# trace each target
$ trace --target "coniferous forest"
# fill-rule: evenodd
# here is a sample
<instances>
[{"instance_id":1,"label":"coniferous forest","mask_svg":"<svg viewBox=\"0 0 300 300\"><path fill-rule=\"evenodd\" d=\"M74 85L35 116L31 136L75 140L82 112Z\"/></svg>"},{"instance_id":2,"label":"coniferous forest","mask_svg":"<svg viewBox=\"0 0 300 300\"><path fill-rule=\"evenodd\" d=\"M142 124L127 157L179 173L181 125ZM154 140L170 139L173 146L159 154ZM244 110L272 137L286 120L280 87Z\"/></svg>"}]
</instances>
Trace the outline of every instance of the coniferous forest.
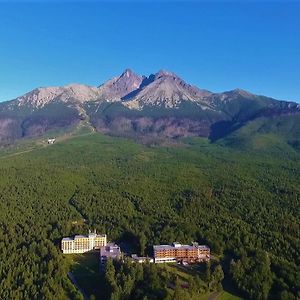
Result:
<instances>
[{"instance_id":1,"label":"coniferous forest","mask_svg":"<svg viewBox=\"0 0 300 300\"><path fill-rule=\"evenodd\" d=\"M0 150L0 299L81 299L81 295L68 278L69 260L60 252L60 241L62 237L87 232L90 227L106 233L110 240L130 245L137 254L151 255L151 245L175 242L189 243L193 241L209 245L213 255L219 258L219 264L207 267L205 278L201 278L207 285L202 287L196 275L190 285L194 291L182 291L178 286L177 278L173 280L173 299L189 299L210 289L216 291L229 284L244 299L299 299L300 295L300 229L299 212L300 182L300 154L298 150L288 146L284 149L276 146L241 149L221 142L213 144L202 138L186 139L177 144L144 146L131 140L94 134L69 139L47 147L39 147L29 151L20 149ZM125 260L124 264L109 262L104 278L107 298L116 299L170 299L168 283L172 274L153 265L135 266Z\"/></svg>"}]
</instances>

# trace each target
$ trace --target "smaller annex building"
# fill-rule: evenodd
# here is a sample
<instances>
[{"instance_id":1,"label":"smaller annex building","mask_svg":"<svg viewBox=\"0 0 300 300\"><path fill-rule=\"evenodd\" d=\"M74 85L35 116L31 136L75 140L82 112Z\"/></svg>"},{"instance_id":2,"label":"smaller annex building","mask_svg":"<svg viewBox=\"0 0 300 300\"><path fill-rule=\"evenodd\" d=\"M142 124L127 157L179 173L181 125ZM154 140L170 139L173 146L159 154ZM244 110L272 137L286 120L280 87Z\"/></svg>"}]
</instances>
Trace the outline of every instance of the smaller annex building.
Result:
<instances>
[{"instance_id":1,"label":"smaller annex building","mask_svg":"<svg viewBox=\"0 0 300 300\"><path fill-rule=\"evenodd\" d=\"M119 259L123 256L122 255L120 248L117 244L112 243L108 243L107 245L100 248L100 268L105 267L105 265L108 259Z\"/></svg>"},{"instance_id":2,"label":"smaller annex building","mask_svg":"<svg viewBox=\"0 0 300 300\"><path fill-rule=\"evenodd\" d=\"M170 245L153 245L154 255L154 263L180 262L195 263L197 262L208 261L210 260L210 248L205 245L199 245L196 243L192 243L192 245L183 245L179 243L175 242Z\"/></svg>"},{"instance_id":3,"label":"smaller annex building","mask_svg":"<svg viewBox=\"0 0 300 300\"><path fill-rule=\"evenodd\" d=\"M106 234L97 234L97 232L96 231L92 232L89 230L89 234L87 235L76 235L73 237L66 237L62 239L61 244L61 249L64 254L81 253L89 252L89 251L101 249L99 248L106 246L107 242L107 238Z\"/></svg>"},{"instance_id":4,"label":"smaller annex building","mask_svg":"<svg viewBox=\"0 0 300 300\"><path fill-rule=\"evenodd\" d=\"M132 254L131 257L132 261L139 263L145 263L147 262L152 263L154 262L153 258L147 257L141 257L136 255L138 254Z\"/></svg>"}]
</instances>

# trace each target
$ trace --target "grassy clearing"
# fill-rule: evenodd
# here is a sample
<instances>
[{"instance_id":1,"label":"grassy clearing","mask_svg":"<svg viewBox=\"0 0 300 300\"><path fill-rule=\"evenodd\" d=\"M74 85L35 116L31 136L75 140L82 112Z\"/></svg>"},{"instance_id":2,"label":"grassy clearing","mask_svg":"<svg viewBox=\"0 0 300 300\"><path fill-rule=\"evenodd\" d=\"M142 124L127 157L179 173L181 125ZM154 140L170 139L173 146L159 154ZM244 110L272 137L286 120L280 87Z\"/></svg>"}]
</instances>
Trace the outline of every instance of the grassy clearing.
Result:
<instances>
[{"instance_id":1,"label":"grassy clearing","mask_svg":"<svg viewBox=\"0 0 300 300\"><path fill-rule=\"evenodd\" d=\"M170 272L174 274L183 280L188 281L192 276L197 274L197 271L189 266L190 267L187 267L175 264L171 263L173 264L165 264L165 268Z\"/></svg>"},{"instance_id":2,"label":"grassy clearing","mask_svg":"<svg viewBox=\"0 0 300 300\"><path fill-rule=\"evenodd\" d=\"M162 269L166 268L165 269L179 278L181 284L185 284L196 275L200 275L201 272L199 272L199 266L195 265L196 266L183 266L175 264L164 264L160 266L162 267ZM203 295L198 299L196 300L239 300L243 299L227 291L223 291L221 292L216 292L208 293ZM205 285L205 283L203 280L203 285Z\"/></svg>"},{"instance_id":3,"label":"grassy clearing","mask_svg":"<svg viewBox=\"0 0 300 300\"><path fill-rule=\"evenodd\" d=\"M70 269L80 287L86 292L86 294L90 296L93 295L100 299L104 296L103 278L99 271L99 254L97 251L96 253L76 254L68 255L70 265Z\"/></svg>"},{"instance_id":4,"label":"grassy clearing","mask_svg":"<svg viewBox=\"0 0 300 300\"><path fill-rule=\"evenodd\" d=\"M226 291L221 291L223 292L217 292L209 293L201 296L196 300L241 300L243 299L230 293Z\"/></svg>"},{"instance_id":5,"label":"grassy clearing","mask_svg":"<svg viewBox=\"0 0 300 300\"><path fill-rule=\"evenodd\" d=\"M217 298L216 300L240 300L243 299L230 293L226 291L223 291Z\"/></svg>"}]
</instances>

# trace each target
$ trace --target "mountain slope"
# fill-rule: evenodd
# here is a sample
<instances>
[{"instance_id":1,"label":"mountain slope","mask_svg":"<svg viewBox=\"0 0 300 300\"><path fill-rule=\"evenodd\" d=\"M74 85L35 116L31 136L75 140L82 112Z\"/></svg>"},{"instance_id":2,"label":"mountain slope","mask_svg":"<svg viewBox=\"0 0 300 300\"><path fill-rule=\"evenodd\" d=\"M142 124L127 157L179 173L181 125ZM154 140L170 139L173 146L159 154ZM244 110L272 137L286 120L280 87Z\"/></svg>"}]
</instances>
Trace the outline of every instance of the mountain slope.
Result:
<instances>
[{"instance_id":1,"label":"mountain slope","mask_svg":"<svg viewBox=\"0 0 300 300\"><path fill-rule=\"evenodd\" d=\"M218 143L229 147L241 149L268 150L269 152L280 151L289 152L293 149L299 152L300 148L300 113L295 115L283 115L276 117L268 118L264 117L260 117L246 123L246 125L234 131L218 141Z\"/></svg>"},{"instance_id":2,"label":"mountain slope","mask_svg":"<svg viewBox=\"0 0 300 300\"><path fill-rule=\"evenodd\" d=\"M37 110L27 112L21 111L14 111L7 113L0 112L0 144L8 144L14 141L14 140L26 137L31 137L41 135L49 130L74 126L82 120L82 116L76 108L70 107L60 103L50 103Z\"/></svg>"}]
</instances>

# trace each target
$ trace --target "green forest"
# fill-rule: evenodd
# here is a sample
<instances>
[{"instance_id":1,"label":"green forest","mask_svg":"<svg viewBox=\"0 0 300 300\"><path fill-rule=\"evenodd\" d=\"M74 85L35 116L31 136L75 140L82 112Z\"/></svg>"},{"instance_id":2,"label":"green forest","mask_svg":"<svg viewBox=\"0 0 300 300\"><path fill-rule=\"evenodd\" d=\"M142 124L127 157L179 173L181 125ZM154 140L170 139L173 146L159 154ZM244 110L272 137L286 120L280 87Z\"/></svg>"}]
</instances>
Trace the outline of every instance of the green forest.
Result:
<instances>
[{"instance_id":1,"label":"green forest","mask_svg":"<svg viewBox=\"0 0 300 300\"><path fill-rule=\"evenodd\" d=\"M132 140L93 133L68 139L46 147L19 146L15 148L0 150L0 299L82 299L81 294L67 277L71 261L59 251L61 237L86 233L91 228L107 234L110 240L129 245L134 252L143 255L152 255L152 245L177 241L190 244L192 240L210 246L213 255L219 258L219 264L206 267L200 278L197 274L192 278L187 290L180 290L178 280L164 267L146 264L142 266L128 263L110 262L100 285L105 285L106 299L183 299L191 299L211 290L220 290L229 286L243 299L299 299L300 295L300 153L296 148L286 145L282 148L260 138L254 141L256 147L241 148L225 141L213 143L204 138L183 139L179 143L160 145L143 145Z\"/></svg>"}]
</instances>

